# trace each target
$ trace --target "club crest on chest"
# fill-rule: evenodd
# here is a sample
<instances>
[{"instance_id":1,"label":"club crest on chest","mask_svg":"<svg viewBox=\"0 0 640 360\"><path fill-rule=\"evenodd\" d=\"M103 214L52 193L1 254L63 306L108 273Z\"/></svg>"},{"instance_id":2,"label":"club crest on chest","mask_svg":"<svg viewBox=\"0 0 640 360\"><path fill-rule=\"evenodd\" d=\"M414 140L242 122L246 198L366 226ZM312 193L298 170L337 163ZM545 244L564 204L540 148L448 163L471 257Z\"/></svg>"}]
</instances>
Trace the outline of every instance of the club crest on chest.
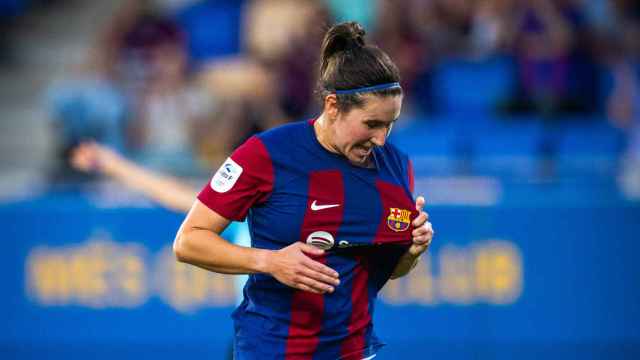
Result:
<instances>
[{"instance_id":1,"label":"club crest on chest","mask_svg":"<svg viewBox=\"0 0 640 360\"><path fill-rule=\"evenodd\" d=\"M392 230L396 232L404 231L408 229L410 225L410 219L411 211L409 210L397 208L389 208L389 214L387 218L387 226Z\"/></svg>"}]
</instances>

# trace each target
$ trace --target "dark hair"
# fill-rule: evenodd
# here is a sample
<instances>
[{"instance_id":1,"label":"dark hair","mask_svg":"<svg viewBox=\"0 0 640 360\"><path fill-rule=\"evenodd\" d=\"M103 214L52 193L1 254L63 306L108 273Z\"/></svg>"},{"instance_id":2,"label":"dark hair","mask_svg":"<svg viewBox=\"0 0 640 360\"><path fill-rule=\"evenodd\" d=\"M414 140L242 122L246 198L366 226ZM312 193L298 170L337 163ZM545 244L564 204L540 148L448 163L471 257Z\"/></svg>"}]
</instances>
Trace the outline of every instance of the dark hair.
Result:
<instances>
[{"instance_id":1,"label":"dark hair","mask_svg":"<svg viewBox=\"0 0 640 360\"><path fill-rule=\"evenodd\" d=\"M365 32L361 25L356 22L346 22L335 25L328 30L324 37L321 50L321 63L317 90L322 100L328 95L338 90L345 90L396 82L400 82L400 75L397 67L386 53L377 47L366 44L364 38ZM351 108L362 106L364 102L363 94L357 93L353 94L337 94L339 111L348 112ZM398 87L365 93L381 96L394 96L402 94L402 90Z\"/></svg>"}]
</instances>

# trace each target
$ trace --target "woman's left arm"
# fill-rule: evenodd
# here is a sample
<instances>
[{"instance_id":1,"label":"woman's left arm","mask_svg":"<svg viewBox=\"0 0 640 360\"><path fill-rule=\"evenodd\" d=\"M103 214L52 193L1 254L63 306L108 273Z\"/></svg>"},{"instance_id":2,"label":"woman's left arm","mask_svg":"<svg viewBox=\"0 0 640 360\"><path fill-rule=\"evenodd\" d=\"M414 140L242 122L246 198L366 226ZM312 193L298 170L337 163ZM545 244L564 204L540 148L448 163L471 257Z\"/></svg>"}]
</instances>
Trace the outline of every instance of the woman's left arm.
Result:
<instances>
[{"instance_id":1,"label":"woman's left arm","mask_svg":"<svg viewBox=\"0 0 640 360\"><path fill-rule=\"evenodd\" d=\"M416 209L418 210L419 214L413 221L414 230L412 232L412 244L408 250L402 255L391 276L391 279L395 279L406 275L414 268L418 261L421 254L427 250L432 240L434 233L432 225L428 220L429 216L426 212L422 211L425 204L425 198L419 195L416 200Z\"/></svg>"}]
</instances>

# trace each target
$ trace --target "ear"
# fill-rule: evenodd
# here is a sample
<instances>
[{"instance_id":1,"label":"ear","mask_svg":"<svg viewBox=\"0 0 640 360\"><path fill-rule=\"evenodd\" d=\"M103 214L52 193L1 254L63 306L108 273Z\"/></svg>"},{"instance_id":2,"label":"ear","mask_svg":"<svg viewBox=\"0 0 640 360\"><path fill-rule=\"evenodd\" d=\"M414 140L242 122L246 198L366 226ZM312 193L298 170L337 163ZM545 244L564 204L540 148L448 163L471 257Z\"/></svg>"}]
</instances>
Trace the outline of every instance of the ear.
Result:
<instances>
[{"instance_id":1,"label":"ear","mask_svg":"<svg viewBox=\"0 0 640 360\"><path fill-rule=\"evenodd\" d=\"M338 102L336 94L330 94L325 97L324 102L324 107L323 111L328 115L329 120L333 121L337 118L339 111L338 106Z\"/></svg>"}]
</instances>

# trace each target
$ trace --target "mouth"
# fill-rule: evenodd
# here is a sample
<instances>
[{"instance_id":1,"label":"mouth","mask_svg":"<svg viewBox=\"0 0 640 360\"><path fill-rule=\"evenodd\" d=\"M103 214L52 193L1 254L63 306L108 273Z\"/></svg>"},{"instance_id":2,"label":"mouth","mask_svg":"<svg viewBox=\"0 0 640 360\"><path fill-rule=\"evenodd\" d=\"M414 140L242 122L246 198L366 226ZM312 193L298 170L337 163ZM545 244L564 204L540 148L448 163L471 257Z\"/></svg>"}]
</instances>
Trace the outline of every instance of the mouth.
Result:
<instances>
[{"instance_id":1,"label":"mouth","mask_svg":"<svg viewBox=\"0 0 640 360\"><path fill-rule=\"evenodd\" d=\"M372 148L372 147L361 146L358 146L354 147L354 152L360 157L366 158L367 157L371 154Z\"/></svg>"}]
</instances>

